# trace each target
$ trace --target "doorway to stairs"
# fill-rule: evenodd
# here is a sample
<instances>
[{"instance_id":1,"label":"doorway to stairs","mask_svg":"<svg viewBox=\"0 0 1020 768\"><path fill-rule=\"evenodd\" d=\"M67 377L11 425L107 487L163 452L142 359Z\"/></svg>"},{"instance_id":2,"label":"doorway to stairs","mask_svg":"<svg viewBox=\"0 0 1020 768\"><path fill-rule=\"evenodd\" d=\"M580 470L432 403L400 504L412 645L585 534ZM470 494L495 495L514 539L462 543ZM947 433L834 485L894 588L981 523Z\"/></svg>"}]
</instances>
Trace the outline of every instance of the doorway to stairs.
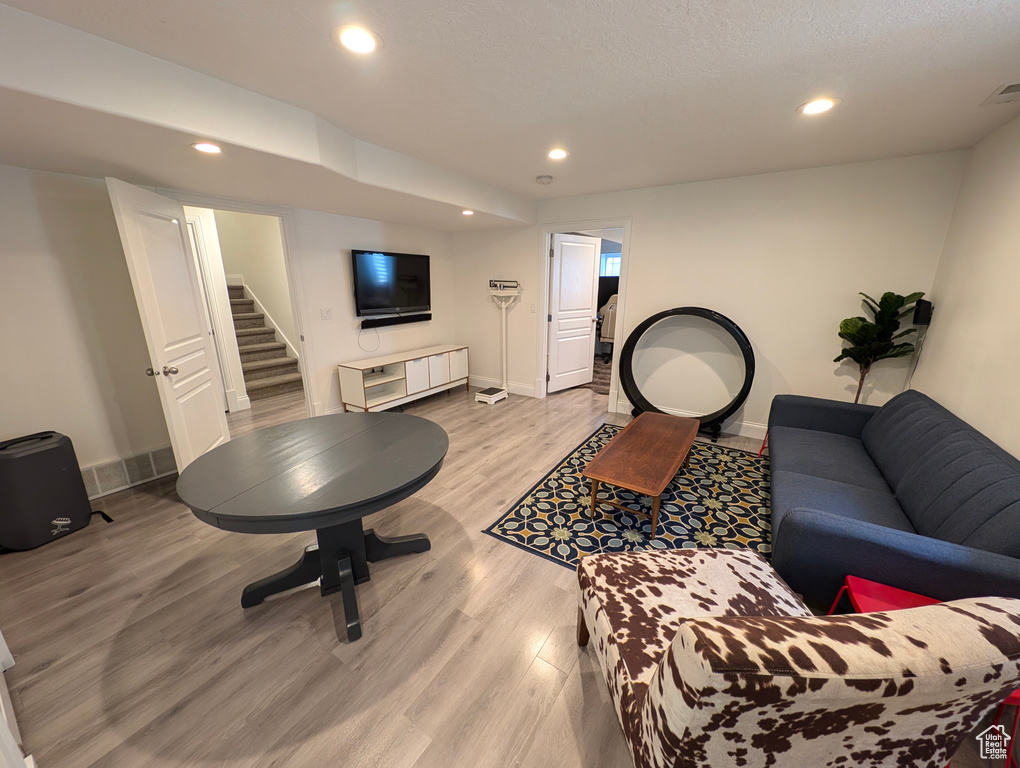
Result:
<instances>
[{"instance_id":1,"label":"doorway to stairs","mask_svg":"<svg viewBox=\"0 0 1020 768\"><path fill-rule=\"evenodd\" d=\"M304 391L299 338L287 270L284 240L279 216L185 206L185 213L200 269L210 323L217 346L226 410L230 412L245 410L254 402Z\"/></svg>"}]
</instances>

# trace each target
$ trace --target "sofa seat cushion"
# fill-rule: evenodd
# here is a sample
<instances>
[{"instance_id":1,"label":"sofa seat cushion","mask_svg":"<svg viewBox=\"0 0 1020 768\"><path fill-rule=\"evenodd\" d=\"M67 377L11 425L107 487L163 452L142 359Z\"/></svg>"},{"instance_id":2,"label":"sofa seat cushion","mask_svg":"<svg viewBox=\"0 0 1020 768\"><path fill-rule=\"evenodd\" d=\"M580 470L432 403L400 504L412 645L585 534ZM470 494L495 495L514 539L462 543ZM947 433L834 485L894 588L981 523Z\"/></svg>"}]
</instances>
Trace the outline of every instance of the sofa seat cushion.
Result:
<instances>
[{"instance_id":1,"label":"sofa seat cushion","mask_svg":"<svg viewBox=\"0 0 1020 768\"><path fill-rule=\"evenodd\" d=\"M778 427L769 432L769 459L771 472L788 471L866 488L889 494L891 489L859 439L842 435L800 428Z\"/></svg>"},{"instance_id":2,"label":"sofa seat cushion","mask_svg":"<svg viewBox=\"0 0 1020 768\"><path fill-rule=\"evenodd\" d=\"M786 512L794 508L810 508L856 520L911 533L915 530L894 496L887 491L880 491L827 479L786 471L772 471L771 476L771 502L773 535L779 529Z\"/></svg>"},{"instance_id":3,"label":"sofa seat cushion","mask_svg":"<svg viewBox=\"0 0 1020 768\"><path fill-rule=\"evenodd\" d=\"M809 616L810 611L760 554L747 550L685 549L590 555L582 558L578 566L579 604L628 741L639 726L637 716L652 676L683 620L700 617L752 615L765 616Z\"/></svg>"}]
</instances>

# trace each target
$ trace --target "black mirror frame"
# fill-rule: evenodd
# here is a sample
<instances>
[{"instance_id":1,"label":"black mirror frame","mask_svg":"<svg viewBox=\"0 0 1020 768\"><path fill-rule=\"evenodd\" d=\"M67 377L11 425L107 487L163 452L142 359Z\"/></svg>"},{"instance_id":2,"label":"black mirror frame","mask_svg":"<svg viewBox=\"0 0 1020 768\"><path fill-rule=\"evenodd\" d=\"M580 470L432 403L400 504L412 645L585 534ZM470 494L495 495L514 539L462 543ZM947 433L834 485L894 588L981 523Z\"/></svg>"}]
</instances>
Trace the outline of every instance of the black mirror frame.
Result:
<instances>
[{"instance_id":1,"label":"black mirror frame","mask_svg":"<svg viewBox=\"0 0 1020 768\"><path fill-rule=\"evenodd\" d=\"M743 358L745 370L744 381L739 391L730 403L715 412L698 417L701 423L701 430L710 433L714 441L720 435L722 422L734 414L744 403L751 389L755 371L755 359L748 337L733 321L716 311L700 307L679 307L655 314L640 323L628 337L621 351L620 362L620 384L633 407L632 415L636 416L642 412L665 413L644 397L637 385L633 373L633 355L640 339L654 324L671 317L689 315L706 319L720 326L737 342Z\"/></svg>"}]
</instances>

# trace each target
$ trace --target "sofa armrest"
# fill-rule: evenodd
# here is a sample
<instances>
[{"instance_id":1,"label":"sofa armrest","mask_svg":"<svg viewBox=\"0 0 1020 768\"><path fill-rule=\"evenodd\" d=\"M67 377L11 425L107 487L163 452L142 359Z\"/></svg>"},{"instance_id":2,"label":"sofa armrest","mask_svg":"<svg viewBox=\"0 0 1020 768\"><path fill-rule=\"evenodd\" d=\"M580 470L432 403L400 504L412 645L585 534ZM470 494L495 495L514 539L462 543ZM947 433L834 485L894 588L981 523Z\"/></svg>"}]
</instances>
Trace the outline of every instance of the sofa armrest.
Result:
<instances>
[{"instance_id":1,"label":"sofa armrest","mask_svg":"<svg viewBox=\"0 0 1020 768\"><path fill-rule=\"evenodd\" d=\"M792 588L817 604L833 600L847 575L853 575L942 600L982 596L1020 597L1020 559L852 519L819 510L800 507L787 511L773 537L773 565Z\"/></svg>"},{"instance_id":2,"label":"sofa armrest","mask_svg":"<svg viewBox=\"0 0 1020 768\"><path fill-rule=\"evenodd\" d=\"M880 409L876 406L864 405L826 399L793 395L778 395L773 399L770 411L768 425L770 430L776 427L788 427L814 430L833 433L859 438L865 426L872 416Z\"/></svg>"}]
</instances>

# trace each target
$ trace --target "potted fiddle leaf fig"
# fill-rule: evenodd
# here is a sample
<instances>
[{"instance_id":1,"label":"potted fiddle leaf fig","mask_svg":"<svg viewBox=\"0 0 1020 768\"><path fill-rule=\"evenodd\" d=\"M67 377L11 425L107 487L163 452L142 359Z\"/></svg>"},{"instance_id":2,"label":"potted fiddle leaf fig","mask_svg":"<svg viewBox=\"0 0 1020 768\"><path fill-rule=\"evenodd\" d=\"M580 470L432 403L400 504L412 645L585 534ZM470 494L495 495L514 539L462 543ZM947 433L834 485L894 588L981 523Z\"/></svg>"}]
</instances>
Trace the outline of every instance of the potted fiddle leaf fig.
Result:
<instances>
[{"instance_id":1,"label":"potted fiddle leaf fig","mask_svg":"<svg viewBox=\"0 0 1020 768\"><path fill-rule=\"evenodd\" d=\"M917 292L904 296L888 291L877 301L866 294L859 293L864 299L863 303L872 320L859 316L844 319L839 326L838 336L848 344L833 361L838 362L848 358L859 367L860 375L854 403L859 401L864 382L874 363L884 359L904 357L913 354L915 348L913 343L905 341L896 342L917 331L914 327L899 332L901 319L913 312L915 302L924 296L924 292Z\"/></svg>"}]
</instances>

